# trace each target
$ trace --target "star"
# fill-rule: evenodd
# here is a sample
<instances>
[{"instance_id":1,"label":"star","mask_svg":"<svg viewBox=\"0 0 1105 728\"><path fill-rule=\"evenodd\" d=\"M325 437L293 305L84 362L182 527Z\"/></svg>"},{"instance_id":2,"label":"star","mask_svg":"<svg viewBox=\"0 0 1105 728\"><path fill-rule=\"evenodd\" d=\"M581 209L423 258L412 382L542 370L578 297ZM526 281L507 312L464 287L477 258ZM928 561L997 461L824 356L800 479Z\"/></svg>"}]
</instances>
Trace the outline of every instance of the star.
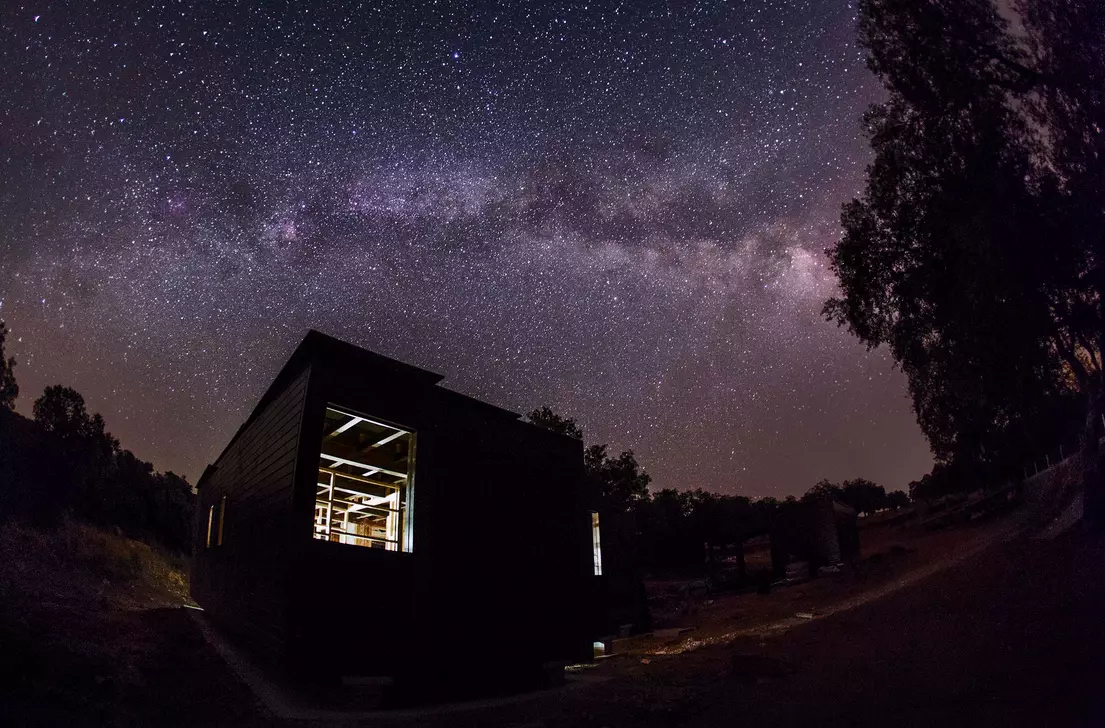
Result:
<instances>
[{"instance_id":1,"label":"star","mask_svg":"<svg viewBox=\"0 0 1105 728\"><path fill-rule=\"evenodd\" d=\"M21 411L49 384L74 385L124 445L160 467L197 477L241 423L306 329L315 328L444 375L449 387L522 413L545 404L580 421L588 440L634 450L659 487L694 488L761 496L803 492L819 479L871 478L892 490L925 473L932 462L910 411L903 378L881 352L870 353L819 314L836 285L822 253L839 235L840 205L861 190L869 154L859 118L881 92L854 43L855 11L847 2L704 2L679 15L646 3L570 4L553 12L509 4L495 10L450 2L401 4L366 17L354 7L283 4L264 14L187 1L149 6L138 15L76 6L61 25L10 27L0 47L4 194L0 199L0 298L5 321L22 336L10 353L20 359Z\"/></svg>"}]
</instances>

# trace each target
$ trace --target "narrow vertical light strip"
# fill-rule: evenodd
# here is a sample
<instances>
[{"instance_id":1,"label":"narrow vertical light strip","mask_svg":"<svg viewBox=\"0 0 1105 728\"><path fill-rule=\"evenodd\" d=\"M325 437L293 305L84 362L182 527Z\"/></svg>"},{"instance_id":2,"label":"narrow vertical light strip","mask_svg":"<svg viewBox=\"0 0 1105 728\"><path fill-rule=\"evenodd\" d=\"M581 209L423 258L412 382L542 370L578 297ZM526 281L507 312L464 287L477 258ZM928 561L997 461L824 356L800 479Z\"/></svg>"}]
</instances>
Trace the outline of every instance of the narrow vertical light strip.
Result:
<instances>
[{"instance_id":1,"label":"narrow vertical light strip","mask_svg":"<svg viewBox=\"0 0 1105 728\"><path fill-rule=\"evenodd\" d=\"M602 575L602 563L601 544L599 520L599 512L592 512L591 515L593 552L594 572L595 575Z\"/></svg>"},{"instance_id":2,"label":"narrow vertical light strip","mask_svg":"<svg viewBox=\"0 0 1105 728\"><path fill-rule=\"evenodd\" d=\"M335 475L331 472L329 475L329 480L328 497L326 511L325 540L331 540L331 526L334 490Z\"/></svg>"},{"instance_id":3,"label":"narrow vertical light strip","mask_svg":"<svg viewBox=\"0 0 1105 728\"><path fill-rule=\"evenodd\" d=\"M207 523L206 544L206 548L212 548L212 543L215 509L213 505L209 507Z\"/></svg>"},{"instance_id":4,"label":"narrow vertical light strip","mask_svg":"<svg viewBox=\"0 0 1105 728\"><path fill-rule=\"evenodd\" d=\"M406 486L400 501L400 508L403 515L401 529L402 551L407 552L413 552L414 524L414 501L416 474L417 436L412 432L407 440L408 446L408 458Z\"/></svg>"},{"instance_id":5,"label":"narrow vertical light strip","mask_svg":"<svg viewBox=\"0 0 1105 728\"><path fill-rule=\"evenodd\" d=\"M392 551L400 550L401 546L399 542L400 530L400 521L401 515L400 508L399 491L395 491L385 498L384 505L391 510L386 519L386 538L387 540L386 549Z\"/></svg>"},{"instance_id":6,"label":"narrow vertical light strip","mask_svg":"<svg viewBox=\"0 0 1105 728\"><path fill-rule=\"evenodd\" d=\"M217 546L223 546L227 503L227 496L223 495L220 501L220 506L219 510L217 536Z\"/></svg>"}]
</instances>

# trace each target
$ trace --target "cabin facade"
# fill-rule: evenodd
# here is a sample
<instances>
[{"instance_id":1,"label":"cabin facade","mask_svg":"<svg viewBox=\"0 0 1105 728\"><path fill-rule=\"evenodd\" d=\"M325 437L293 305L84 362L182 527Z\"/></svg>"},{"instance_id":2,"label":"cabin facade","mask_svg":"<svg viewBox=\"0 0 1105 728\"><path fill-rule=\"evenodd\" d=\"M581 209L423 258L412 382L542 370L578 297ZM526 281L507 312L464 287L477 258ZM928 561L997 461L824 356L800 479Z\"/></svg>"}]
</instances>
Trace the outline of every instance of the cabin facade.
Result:
<instances>
[{"instance_id":1,"label":"cabin facade","mask_svg":"<svg viewBox=\"0 0 1105 728\"><path fill-rule=\"evenodd\" d=\"M301 343L242 427L199 481L191 593L213 621L286 670L315 680L374 675L409 684L528 676L550 663L589 660L592 648L596 536L584 496L582 443L521 421L517 415L438 386L442 377L312 331Z\"/></svg>"}]
</instances>

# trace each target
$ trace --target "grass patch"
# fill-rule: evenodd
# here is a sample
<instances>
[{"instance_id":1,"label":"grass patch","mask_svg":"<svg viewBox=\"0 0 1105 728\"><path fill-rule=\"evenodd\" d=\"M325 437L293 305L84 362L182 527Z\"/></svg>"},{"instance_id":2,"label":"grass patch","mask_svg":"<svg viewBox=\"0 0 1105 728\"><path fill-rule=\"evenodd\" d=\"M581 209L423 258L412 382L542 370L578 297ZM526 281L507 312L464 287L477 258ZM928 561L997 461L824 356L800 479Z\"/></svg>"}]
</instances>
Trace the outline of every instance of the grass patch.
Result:
<instances>
[{"instance_id":1,"label":"grass patch","mask_svg":"<svg viewBox=\"0 0 1105 728\"><path fill-rule=\"evenodd\" d=\"M0 712L17 717L16 723L49 724L75 719L79 724L108 718L119 695L142 685L142 665L149 661L154 641L141 617L150 610L179 606L187 601L186 560L117 533L69 519L56 528L42 530L11 522L0 524Z\"/></svg>"}]
</instances>

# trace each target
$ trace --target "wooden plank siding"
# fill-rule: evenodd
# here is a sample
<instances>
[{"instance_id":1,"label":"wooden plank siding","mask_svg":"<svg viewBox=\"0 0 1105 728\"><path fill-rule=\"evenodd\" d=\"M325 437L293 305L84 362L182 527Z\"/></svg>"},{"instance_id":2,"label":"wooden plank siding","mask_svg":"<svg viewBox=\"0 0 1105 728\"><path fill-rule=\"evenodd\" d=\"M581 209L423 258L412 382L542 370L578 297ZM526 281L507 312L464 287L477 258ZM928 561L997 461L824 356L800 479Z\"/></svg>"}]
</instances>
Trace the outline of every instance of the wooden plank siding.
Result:
<instances>
[{"instance_id":1,"label":"wooden plank siding","mask_svg":"<svg viewBox=\"0 0 1105 728\"><path fill-rule=\"evenodd\" d=\"M196 532L194 542L193 593L198 602L221 623L273 657L284 655L287 626L287 580L289 529L293 528L292 503L306 392L310 369L306 368L264 406L239 433L200 482ZM213 505L217 518L224 495L226 507L222 544L206 548L207 516Z\"/></svg>"}]
</instances>

